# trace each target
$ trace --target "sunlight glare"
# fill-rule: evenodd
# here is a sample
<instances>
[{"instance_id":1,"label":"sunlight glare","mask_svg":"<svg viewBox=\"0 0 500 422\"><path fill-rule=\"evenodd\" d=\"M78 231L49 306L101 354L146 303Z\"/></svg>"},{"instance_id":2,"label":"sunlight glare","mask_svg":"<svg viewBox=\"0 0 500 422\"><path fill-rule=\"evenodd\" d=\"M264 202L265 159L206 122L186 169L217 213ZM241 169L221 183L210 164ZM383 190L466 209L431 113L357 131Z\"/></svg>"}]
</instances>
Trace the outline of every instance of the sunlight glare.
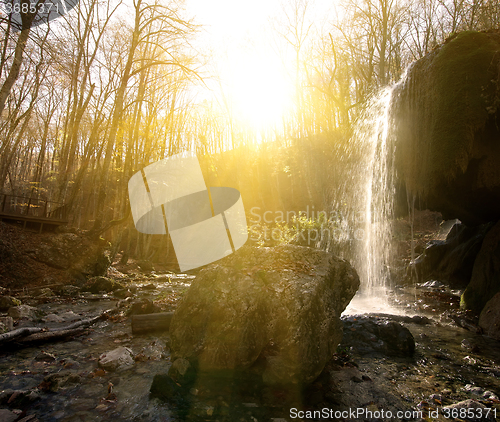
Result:
<instances>
[{"instance_id":1,"label":"sunlight glare","mask_svg":"<svg viewBox=\"0 0 500 422\"><path fill-rule=\"evenodd\" d=\"M235 63L229 76L229 86L231 99L236 115L252 128L257 131L261 131L274 125L279 124L282 118L290 109L292 102L292 86L283 67L279 61L268 56L250 55Z\"/></svg>"}]
</instances>

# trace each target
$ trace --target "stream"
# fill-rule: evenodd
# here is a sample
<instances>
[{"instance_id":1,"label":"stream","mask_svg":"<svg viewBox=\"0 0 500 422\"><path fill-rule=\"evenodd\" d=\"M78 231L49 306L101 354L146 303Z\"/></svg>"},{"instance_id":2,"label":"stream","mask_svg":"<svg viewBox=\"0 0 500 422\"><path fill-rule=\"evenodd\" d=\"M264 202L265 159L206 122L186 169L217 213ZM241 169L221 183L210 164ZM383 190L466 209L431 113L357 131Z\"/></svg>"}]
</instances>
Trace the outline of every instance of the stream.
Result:
<instances>
[{"instance_id":1,"label":"stream","mask_svg":"<svg viewBox=\"0 0 500 422\"><path fill-rule=\"evenodd\" d=\"M302 401L292 403L287 397L287 391L278 389L241 395L221 390L214 394L202 394L193 388L188 415L181 417L171 405L150 397L149 391L155 374L166 374L170 365L169 337L167 332L147 335L132 335L129 317L121 313L92 325L89 333L70 340L23 348L0 350L0 407L8 408L21 418L33 415L41 422L66 421L146 421L215 420L242 421L275 421L300 420L297 411L329 409L334 413L356 408L390 411L395 415L397 411L411 412L400 418L394 416L391 420L448 420L441 411L437 419L423 419L426 413L468 399L476 399L490 409L487 420L500 421L500 350L498 342L457 326L458 304L456 293L444 289L402 288L391 292L390 301L393 307L380 315L392 313L396 321L403 315L419 315L428 317L431 323L426 325L406 319L403 323L412 333L416 344L415 354L409 357L360 352L348 344L343 344L316 382L302 393ZM57 297L30 302L46 314L68 315L69 310L83 319L124 304L112 296L100 294L65 298ZM132 279L119 281L137 285L137 297L153 299L159 298L173 310L177 299L189 286L191 279L183 275L159 278L153 275L140 280ZM98 367L99 356L120 346L130 347L135 357L135 365L122 371L108 372ZM329 420L390 420L385 418L352 417L338 413L342 417L334 417ZM356 320L356 297L349 309L347 319ZM39 322L38 326L55 326L56 323ZM328 420L314 417L306 420Z\"/></svg>"}]
</instances>

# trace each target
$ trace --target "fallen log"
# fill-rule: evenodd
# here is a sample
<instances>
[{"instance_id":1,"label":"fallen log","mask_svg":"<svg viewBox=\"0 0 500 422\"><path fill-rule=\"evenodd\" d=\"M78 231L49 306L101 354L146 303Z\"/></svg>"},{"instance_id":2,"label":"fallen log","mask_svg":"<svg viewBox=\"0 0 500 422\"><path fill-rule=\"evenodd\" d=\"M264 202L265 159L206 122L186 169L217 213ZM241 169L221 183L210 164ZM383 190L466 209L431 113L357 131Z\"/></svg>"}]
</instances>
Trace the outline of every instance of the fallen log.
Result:
<instances>
[{"instance_id":1,"label":"fallen log","mask_svg":"<svg viewBox=\"0 0 500 422\"><path fill-rule=\"evenodd\" d=\"M64 327L51 328L51 329L36 327L25 327L16 329L0 335L0 344L15 341L19 343L30 342L37 341L35 342L49 341L61 339L69 336L78 334L84 331L84 327L91 325L97 321L106 317L114 311L116 311L111 309L103 312L97 316L83 320L74 322L74 323Z\"/></svg>"},{"instance_id":2,"label":"fallen log","mask_svg":"<svg viewBox=\"0 0 500 422\"><path fill-rule=\"evenodd\" d=\"M43 328L33 327L22 327L24 328L20 328L4 333L5 334L0 334L0 343L11 341L17 338L23 337L36 333L43 331Z\"/></svg>"},{"instance_id":3,"label":"fallen log","mask_svg":"<svg viewBox=\"0 0 500 422\"><path fill-rule=\"evenodd\" d=\"M159 313L140 315L133 315L131 320L132 330L132 334L138 334L156 331L169 331L170 323L174 313L172 312L167 312L165 313Z\"/></svg>"},{"instance_id":4,"label":"fallen log","mask_svg":"<svg viewBox=\"0 0 500 422\"><path fill-rule=\"evenodd\" d=\"M70 329L54 331L48 331L32 334L18 340L17 343L27 344L40 343L44 342L55 341L64 339L68 337L79 335L87 331L87 328L78 328L74 329Z\"/></svg>"}]
</instances>

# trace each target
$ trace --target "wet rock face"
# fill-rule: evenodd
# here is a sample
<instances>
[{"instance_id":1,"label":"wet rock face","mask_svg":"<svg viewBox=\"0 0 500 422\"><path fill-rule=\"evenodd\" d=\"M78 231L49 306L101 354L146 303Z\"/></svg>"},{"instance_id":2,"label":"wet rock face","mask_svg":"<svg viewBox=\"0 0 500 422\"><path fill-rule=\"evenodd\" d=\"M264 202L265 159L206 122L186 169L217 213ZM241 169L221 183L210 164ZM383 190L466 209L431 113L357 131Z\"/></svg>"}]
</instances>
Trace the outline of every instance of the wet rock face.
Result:
<instances>
[{"instance_id":1,"label":"wet rock face","mask_svg":"<svg viewBox=\"0 0 500 422\"><path fill-rule=\"evenodd\" d=\"M485 334L500 341L500 292L487 302L487 303L480 315L479 321L479 325L483 330Z\"/></svg>"},{"instance_id":2,"label":"wet rock face","mask_svg":"<svg viewBox=\"0 0 500 422\"><path fill-rule=\"evenodd\" d=\"M407 328L397 322L382 318L367 316L350 316L342 319L344 326L344 336L341 347L353 348L359 354L380 353L388 355L412 356L415 350L415 342L412 334Z\"/></svg>"},{"instance_id":3,"label":"wet rock face","mask_svg":"<svg viewBox=\"0 0 500 422\"><path fill-rule=\"evenodd\" d=\"M195 363L200 372L245 372L251 368L267 383L309 383L318 376L334 352L342 337L340 315L352 298L359 287L359 279L355 271L347 262L322 251L296 246L282 246L274 248L259 248L245 247L224 259L205 268L199 274L177 308L170 326L171 346L174 358L183 358Z\"/></svg>"},{"instance_id":4,"label":"wet rock face","mask_svg":"<svg viewBox=\"0 0 500 422\"><path fill-rule=\"evenodd\" d=\"M400 84L393 97L394 137L397 145L395 163L401 182L409 191L410 196L418 195L418 202L424 206L442 213L445 219L458 218L467 225L474 225L500 219L500 143L500 131L497 123L500 117L500 32L496 31L485 33L467 31L458 34L412 65L406 79Z\"/></svg>"},{"instance_id":5,"label":"wet rock face","mask_svg":"<svg viewBox=\"0 0 500 422\"><path fill-rule=\"evenodd\" d=\"M486 235L479 252L474 263L471 280L464 292L461 299L462 306L479 314L487 303L496 293L500 291L500 220L493 227Z\"/></svg>"},{"instance_id":6,"label":"wet rock face","mask_svg":"<svg viewBox=\"0 0 500 422\"><path fill-rule=\"evenodd\" d=\"M485 236L492 227L491 223L478 226L479 227L468 227L460 223L456 223L452 228L448 234L446 240L435 240L425 249L423 254L416 259L414 269L409 267L409 272L415 270L420 282L435 278L445 281L453 288L465 288L471 279L475 260L478 254Z\"/></svg>"}]
</instances>

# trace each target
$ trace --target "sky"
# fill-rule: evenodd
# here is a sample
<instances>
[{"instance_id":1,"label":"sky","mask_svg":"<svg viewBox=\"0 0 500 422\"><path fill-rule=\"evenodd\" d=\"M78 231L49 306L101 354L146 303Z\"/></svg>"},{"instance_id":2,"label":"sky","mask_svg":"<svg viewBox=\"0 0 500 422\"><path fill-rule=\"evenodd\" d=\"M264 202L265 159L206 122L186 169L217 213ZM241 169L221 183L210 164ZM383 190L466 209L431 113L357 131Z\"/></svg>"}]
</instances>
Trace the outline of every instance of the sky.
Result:
<instances>
[{"instance_id":1,"label":"sky","mask_svg":"<svg viewBox=\"0 0 500 422\"><path fill-rule=\"evenodd\" d=\"M198 48L213 57L211 71L219 76L220 81L214 91L222 89L237 113L249 124L260 129L277 121L289 110L293 94L293 74L294 65L290 58L278 44L284 41L272 30L278 21L283 19L283 7L291 4L295 0L185 0L187 16L194 17L195 22L204 26L196 42ZM308 0L309 21L319 28L331 14L334 3L330 0Z\"/></svg>"}]
</instances>

